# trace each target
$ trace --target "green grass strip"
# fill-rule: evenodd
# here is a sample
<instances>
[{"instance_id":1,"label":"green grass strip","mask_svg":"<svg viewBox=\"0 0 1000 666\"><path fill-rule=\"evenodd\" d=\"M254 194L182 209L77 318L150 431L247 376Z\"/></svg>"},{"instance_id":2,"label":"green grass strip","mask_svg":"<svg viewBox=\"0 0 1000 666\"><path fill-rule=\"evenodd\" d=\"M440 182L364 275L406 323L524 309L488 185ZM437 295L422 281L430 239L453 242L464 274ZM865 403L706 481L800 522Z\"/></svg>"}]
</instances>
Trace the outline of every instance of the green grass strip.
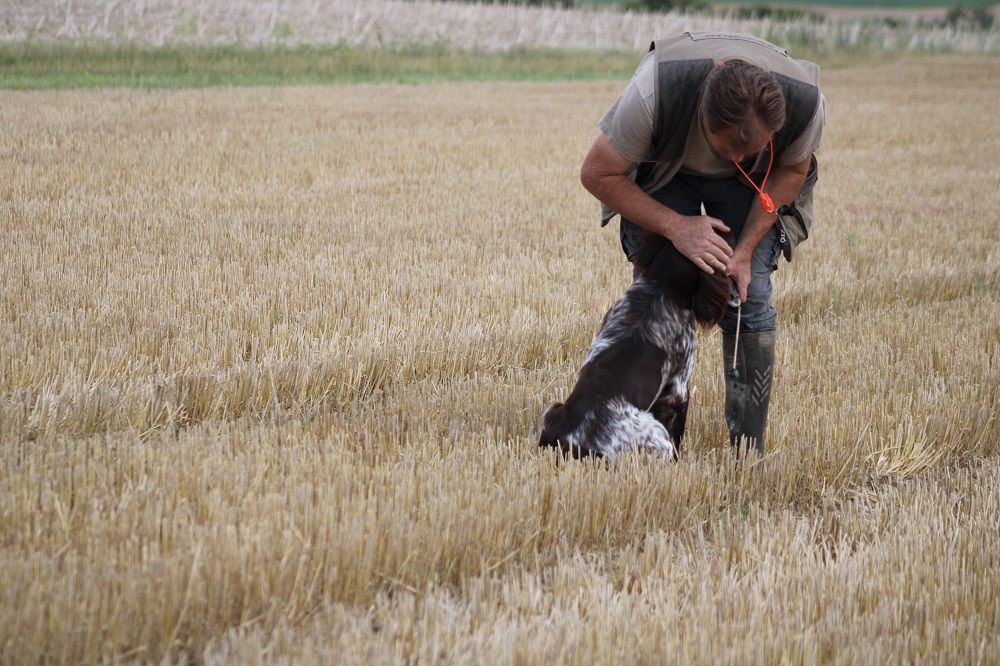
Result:
<instances>
[{"instance_id":1,"label":"green grass strip","mask_svg":"<svg viewBox=\"0 0 1000 666\"><path fill-rule=\"evenodd\" d=\"M341 46L264 47L176 45L157 47L100 43L58 43L26 42L0 44L0 89L28 90L109 87L150 88L190 88L220 86L269 86L320 84L453 82L458 81L526 81L599 80L628 81L642 57L643 52L535 49L498 53L471 52L429 47L408 49L358 49ZM850 50L818 51L795 45L793 56L814 61L829 69L884 64L902 57L903 52L859 48Z\"/></svg>"},{"instance_id":2,"label":"green grass strip","mask_svg":"<svg viewBox=\"0 0 1000 666\"><path fill-rule=\"evenodd\" d=\"M418 83L423 82L481 80L545 81L549 80L628 79L641 58L641 53L541 50L489 54L430 48L399 50L354 49L340 46L249 48L237 46L168 46L156 48L99 44L16 43L0 45L0 89L35 89L109 87L176 88L215 86L257 86L374 82Z\"/></svg>"}]
</instances>

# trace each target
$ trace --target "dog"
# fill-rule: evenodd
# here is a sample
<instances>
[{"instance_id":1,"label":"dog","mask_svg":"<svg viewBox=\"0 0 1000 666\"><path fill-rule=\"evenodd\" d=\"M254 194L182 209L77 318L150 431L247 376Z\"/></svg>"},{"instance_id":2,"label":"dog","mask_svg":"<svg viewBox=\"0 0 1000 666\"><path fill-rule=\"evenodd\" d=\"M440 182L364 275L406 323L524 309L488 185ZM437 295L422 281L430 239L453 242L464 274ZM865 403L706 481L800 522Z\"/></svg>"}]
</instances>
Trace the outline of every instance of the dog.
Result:
<instances>
[{"instance_id":1,"label":"dog","mask_svg":"<svg viewBox=\"0 0 1000 666\"><path fill-rule=\"evenodd\" d=\"M730 279L719 273L707 274L682 255L667 238L645 231L640 240L640 249L633 258L637 278L607 312L583 362L576 385L565 402L552 404L543 412L539 446L559 448L563 454L578 458L590 456L615 458L622 453L635 450L654 452L676 459L684 433L688 400L688 384L693 370L697 345L696 324L707 327L717 324L724 314L730 298ZM725 238L732 247L732 236Z\"/></svg>"}]
</instances>

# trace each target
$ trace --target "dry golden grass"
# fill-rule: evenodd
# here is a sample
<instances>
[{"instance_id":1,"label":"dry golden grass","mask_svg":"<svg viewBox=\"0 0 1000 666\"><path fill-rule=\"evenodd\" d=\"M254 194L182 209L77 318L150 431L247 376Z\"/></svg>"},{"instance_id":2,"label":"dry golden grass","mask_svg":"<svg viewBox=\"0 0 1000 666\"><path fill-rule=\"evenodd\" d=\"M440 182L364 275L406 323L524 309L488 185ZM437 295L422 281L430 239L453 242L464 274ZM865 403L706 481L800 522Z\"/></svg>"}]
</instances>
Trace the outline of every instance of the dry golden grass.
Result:
<instances>
[{"instance_id":1,"label":"dry golden grass","mask_svg":"<svg viewBox=\"0 0 1000 666\"><path fill-rule=\"evenodd\" d=\"M1000 170L996 59L923 58L826 74L829 111L815 234L776 278L781 332L768 458L737 470L725 448L718 332L702 336L687 454L677 465L631 458L620 465L560 464L532 444L542 406L566 393L604 309L625 289L629 273L612 229L598 229L596 204L578 186L577 169L601 115L623 83L475 84L306 88L0 93L0 215L5 249L0 258L0 662L192 659L211 662L442 660L516 662L995 662L1000 660L1000 295Z\"/></svg>"}]
</instances>

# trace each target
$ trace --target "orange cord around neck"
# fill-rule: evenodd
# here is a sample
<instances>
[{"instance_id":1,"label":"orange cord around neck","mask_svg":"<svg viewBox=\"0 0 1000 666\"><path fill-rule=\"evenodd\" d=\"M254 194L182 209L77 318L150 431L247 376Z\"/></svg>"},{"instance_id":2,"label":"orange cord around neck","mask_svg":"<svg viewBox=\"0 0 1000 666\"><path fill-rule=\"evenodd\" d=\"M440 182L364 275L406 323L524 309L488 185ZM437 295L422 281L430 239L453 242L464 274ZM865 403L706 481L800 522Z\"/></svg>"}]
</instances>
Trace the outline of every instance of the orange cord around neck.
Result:
<instances>
[{"instance_id":1,"label":"orange cord around neck","mask_svg":"<svg viewBox=\"0 0 1000 666\"><path fill-rule=\"evenodd\" d=\"M769 141L769 162L767 170L760 186L757 186L736 160L733 161L739 171L760 194L760 200L762 209L767 213L774 213L777 209L771 197L764 189L772 168L774 152L773 147L773 139Z\"/></svg>"}]
</instances>

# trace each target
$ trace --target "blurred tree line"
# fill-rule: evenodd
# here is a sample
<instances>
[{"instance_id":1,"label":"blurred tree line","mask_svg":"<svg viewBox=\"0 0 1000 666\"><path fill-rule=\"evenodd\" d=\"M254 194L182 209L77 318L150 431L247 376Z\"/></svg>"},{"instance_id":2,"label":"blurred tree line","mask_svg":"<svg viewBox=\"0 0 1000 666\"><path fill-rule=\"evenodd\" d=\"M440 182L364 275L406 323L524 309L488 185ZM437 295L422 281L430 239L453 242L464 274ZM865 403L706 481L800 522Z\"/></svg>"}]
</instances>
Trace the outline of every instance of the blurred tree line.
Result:
<instances>
[{"instance_id":1,"label":"blurred tree line","mask_svg":"<svg viewBox=\"0 0 1000 666\"><path fill-rule=\"evenodd\" d=\"M446 0L446 1L469 2L524 5L531 6L545 6L574 7L600 5L617 5L627 9L653 11L687 10L698 11L711 10L712 4L710 0Z\"/></svg>"},{"instance_id":2,"label":"blurred tree line","mask_svg":"<svg viewBox=\"0 0 1000 666\"><path fill-rule=\"evenodd\" d=\"M494 2L498 4L512 4L532 6L554 6L567 8L600 5L616 5L628 10L656 12L664 12L673 10L688 11L714 11L713 2L709 0L448 0L456 2ZM968 29L991 29L996 21L993 11L983 2L974 3L958 2L949 6L943 20L937 23ZM823 14L805 7L801 9L785 5L773 7L765 3L761 3L727 9L726 11L738 17L747 18L769 18L777 20L798 20L802 19L821 22L824 18ZM886 18L885 22L894 23L896 19Z\"/></svg>"}]
</instances>

